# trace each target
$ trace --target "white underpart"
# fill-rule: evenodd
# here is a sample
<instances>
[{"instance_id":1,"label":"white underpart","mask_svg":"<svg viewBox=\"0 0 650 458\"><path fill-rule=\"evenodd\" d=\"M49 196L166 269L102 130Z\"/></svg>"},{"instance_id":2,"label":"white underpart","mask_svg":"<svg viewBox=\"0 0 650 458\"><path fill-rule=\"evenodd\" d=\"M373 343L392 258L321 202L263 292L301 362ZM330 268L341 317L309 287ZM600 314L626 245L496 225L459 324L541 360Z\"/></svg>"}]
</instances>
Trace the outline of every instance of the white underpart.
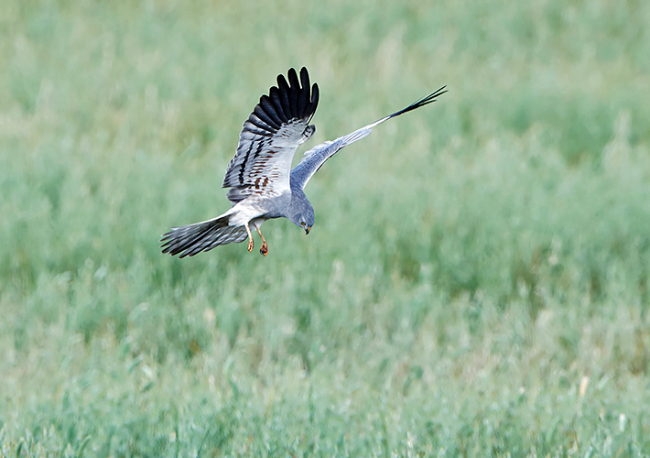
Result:
<instances>
[{"instance_id":1,"label":"white underpart","mask_svg":"<svg viewBox=\"0 0 650 458\"><path fill-rule=\"evenodd\" d=\"M230 216L229 222L229 226L243 226L248 225L251 221L259 218L267 212L259 204L258 199L253 198L249 198L242 201L234 206L222 216ZM261 223L259 225L261 228Z\"/></svg>"}]
</instances>

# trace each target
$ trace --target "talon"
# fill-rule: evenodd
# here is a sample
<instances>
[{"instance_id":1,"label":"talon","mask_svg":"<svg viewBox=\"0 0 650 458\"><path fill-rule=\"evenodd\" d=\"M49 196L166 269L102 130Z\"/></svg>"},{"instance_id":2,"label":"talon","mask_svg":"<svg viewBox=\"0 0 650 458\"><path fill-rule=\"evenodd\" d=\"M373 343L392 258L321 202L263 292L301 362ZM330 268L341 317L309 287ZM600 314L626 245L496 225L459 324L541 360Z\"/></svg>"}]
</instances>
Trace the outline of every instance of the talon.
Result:
<instances>
[{"instance_id":1,"label":"talon","mask_svg":"<svg viewBox=\"0 0 650 458\"><path fill-rule=\"evenodd\" d=\"M251 252L252 252L252 251L254 247L254 243L252 237L251 238L249 241L248 246L248 251Z\"/></svg>"}]
</instances>

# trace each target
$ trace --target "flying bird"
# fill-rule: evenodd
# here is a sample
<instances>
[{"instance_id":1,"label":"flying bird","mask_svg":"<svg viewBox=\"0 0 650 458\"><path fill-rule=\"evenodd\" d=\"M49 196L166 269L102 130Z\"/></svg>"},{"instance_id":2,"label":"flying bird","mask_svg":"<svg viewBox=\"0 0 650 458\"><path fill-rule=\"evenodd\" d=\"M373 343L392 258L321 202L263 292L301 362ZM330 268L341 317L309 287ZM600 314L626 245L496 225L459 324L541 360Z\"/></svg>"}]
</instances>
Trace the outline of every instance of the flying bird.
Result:
<instances>
[{"instance_id":1,"label":"flying bird","mask_svg":"<svg viewBox=\"0 0 650 458\"><path fill-rule=\"evenodd\" d=\"M162 236L162 252L183 257L210 250L219 245L242 242L248 238L248 252L255 248L251 231L256 229L262 242L260 253L266 257L269 245L261 233L261 224L270 219L285 217L309 234L314 222L314 211L303 190L310 179L326 161L346 146L369 135L374 127L390 119L433 102L446 91L445 86L405 108L351 133L310 149L300 163L291 169L292 159L298 147L312 136L316 127L309 124L317 108L319 96L318 84L311 86L307 70L303 67L300 71L300 80L294 68L288 71L288 82L282 74L277 76L277 85L270 88L268 95L263 95L248 119L244 122L235 156L228 165L222 187L230 188L227 195L233 206L222 215L206 221L174 228Z\"/></svg>"}]
</instances>

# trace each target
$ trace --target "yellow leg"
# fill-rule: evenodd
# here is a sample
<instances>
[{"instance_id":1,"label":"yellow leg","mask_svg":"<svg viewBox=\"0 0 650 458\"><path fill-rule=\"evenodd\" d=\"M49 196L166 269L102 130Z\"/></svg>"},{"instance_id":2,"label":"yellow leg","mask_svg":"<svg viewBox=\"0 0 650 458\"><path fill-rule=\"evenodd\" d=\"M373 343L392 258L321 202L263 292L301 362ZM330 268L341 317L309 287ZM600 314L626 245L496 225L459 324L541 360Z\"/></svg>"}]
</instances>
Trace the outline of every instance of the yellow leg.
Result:
<instances>
[{"instance_id":1,"label":"yellow leg","mask_svg":"<svg viewBox=\"0 0 650 458\"><path fill-rule=\"evenodd\" d=\"M260 253L265 256L268 254L268 245L264 237L263 236L259 227L256 227L258 233L263 243L261 249L260 248Z\"/></svg>"},{"instance_id":2,"label":"yellow leg","mask_svg":"<svg viewBox=\"0 0 650 458\"><path fill-rule=\"evenodd\" d=\"M247 223L245 226L248 236L249 240L248 247L248 251L251 253L254 247L254 243L250 229Z\"/></svg>"}]
</instances>

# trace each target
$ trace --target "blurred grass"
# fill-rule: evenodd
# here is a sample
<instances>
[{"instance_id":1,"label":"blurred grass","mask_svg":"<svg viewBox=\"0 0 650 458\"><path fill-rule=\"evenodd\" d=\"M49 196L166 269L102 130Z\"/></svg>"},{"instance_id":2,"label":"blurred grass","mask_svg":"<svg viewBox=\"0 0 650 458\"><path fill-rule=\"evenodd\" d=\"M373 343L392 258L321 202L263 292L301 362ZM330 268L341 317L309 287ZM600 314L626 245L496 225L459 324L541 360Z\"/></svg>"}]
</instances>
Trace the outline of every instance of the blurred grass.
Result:
<instances>
[{"instance_id":1,"label":"blurred grass","mask_svg":"<svg viewBox=\"0 0 650 458\"><path fill-rule=\"evenodd\" d=\"M167 2L8 1L0 3L0 215L0 451L6 456L334 456L566 456L646 456L650 453L648 271L650 260L650 67L649 6L642 2L400 2ZM265 224L270 256L248 255L243 245L227 246L183 262L160 254L157 238L168 227L213 217L229 207L220 183L243 120L280 72L305 65L322 93L313 145L368 123L447 83L450 90L438 103L384 126L328 163L306 189L316 211L316 224L308 239L283 219Z\"/></svg>"}]
</instances>

